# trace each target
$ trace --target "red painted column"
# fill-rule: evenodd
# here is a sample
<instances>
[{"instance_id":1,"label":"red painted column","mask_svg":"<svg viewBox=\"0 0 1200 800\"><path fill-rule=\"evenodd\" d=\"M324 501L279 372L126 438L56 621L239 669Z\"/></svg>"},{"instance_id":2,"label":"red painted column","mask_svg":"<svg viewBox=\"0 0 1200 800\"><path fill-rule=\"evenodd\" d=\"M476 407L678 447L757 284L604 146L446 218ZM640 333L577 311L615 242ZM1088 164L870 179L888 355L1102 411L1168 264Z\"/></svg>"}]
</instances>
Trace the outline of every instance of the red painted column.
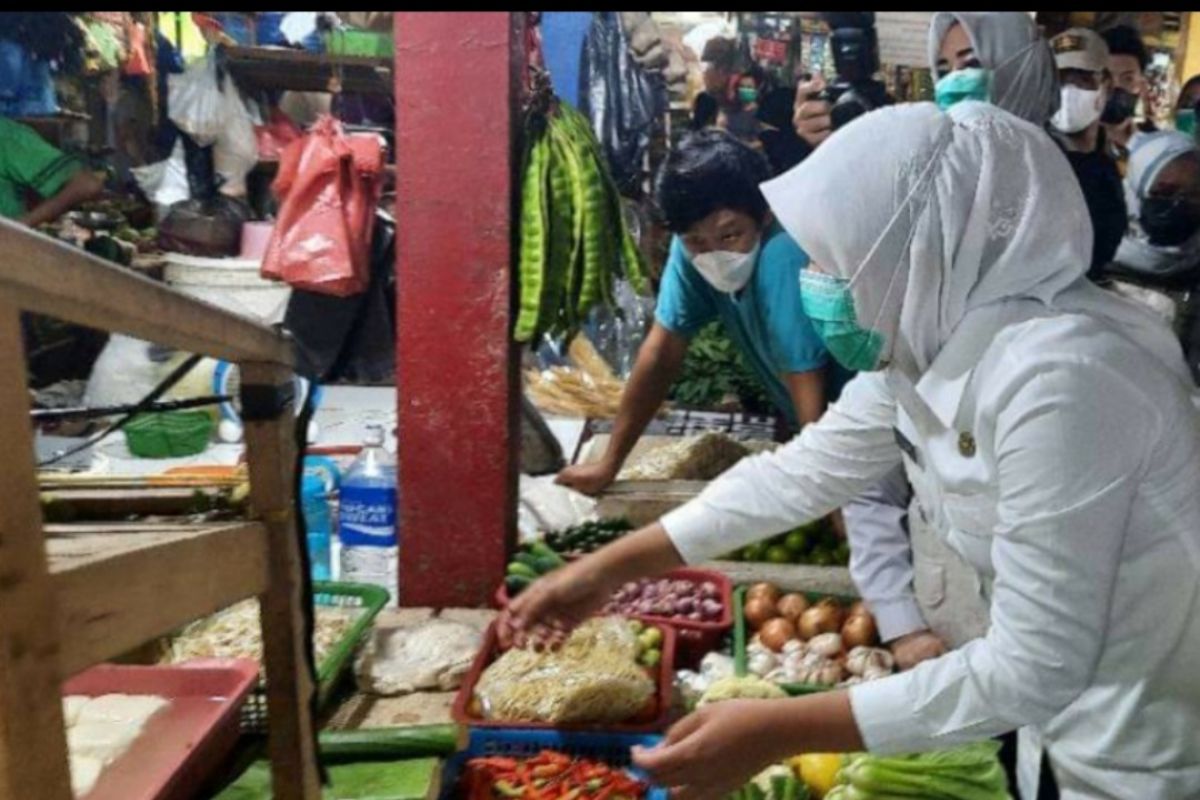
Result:
<instances>
[{"instance_id":1,"label":"red painted column","mask_svg":"<svg viewBox=\"0 0 1200 800\"><path fill-rule=\"evenodd\" d=\"M513 304L512 209L518 76L521 59L522 15L505 13L396 13L397 301L401 603L410 606L485 605L500 582L515 527L518 426L517 350L509 343Z\"/></svg>"}]
</instances>

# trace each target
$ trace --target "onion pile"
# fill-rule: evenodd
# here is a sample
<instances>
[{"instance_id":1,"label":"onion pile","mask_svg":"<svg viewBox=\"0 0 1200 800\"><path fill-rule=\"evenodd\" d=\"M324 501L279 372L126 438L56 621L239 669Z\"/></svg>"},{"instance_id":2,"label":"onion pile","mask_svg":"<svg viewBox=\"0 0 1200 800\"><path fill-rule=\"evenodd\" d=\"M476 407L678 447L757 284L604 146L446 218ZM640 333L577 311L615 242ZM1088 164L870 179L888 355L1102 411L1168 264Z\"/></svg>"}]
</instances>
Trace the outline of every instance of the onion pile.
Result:
<instances>
[{"instance_id":1,"label":"onion pile","mask_svg":"<svg viewBox=\"0 0 1200 800\"><path fill-rule=\"evenodd\" d=\"M806 683L828 685L846 685L891 674L894 664L889 651L877 647L879 638L875 620L861 600L846 609L832 596L811 601L803 593L784 594L773 584L759 583L747 589L743 610L746 621L755 634L747 650L749 672L779 683Z\"/></svg>"},{"instance_id":2,"label":"onion pile","mask_svg":"<svg viewBox=\"0 0 1200 800\"><path fill-rule=\"evenodd\" d=\"M711 581L700 582L683 579L663 579L647 579L628 583L615 593L603 610L605 614L618 614L648 616L696 622L718 622L725 611L719 586Z\"/></svg>"}]
</instances>

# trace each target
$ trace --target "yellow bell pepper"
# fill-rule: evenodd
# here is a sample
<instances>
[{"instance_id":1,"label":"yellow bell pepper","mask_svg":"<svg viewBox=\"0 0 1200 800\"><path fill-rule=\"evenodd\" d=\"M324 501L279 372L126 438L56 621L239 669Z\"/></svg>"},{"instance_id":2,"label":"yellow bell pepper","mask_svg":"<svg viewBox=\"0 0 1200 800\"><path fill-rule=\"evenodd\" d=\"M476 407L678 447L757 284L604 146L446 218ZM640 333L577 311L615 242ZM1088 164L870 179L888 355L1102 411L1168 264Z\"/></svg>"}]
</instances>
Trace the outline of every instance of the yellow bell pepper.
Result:
<instances>
[{"instance_id":1,"label":"yellow bell pepper","mask_svg":"<svg viewBox=\"0 0 1200 800\"><path fill-rule=\"evenodd\" d=\"M808 788L813 795L820 800L837 785L837 777L845 758L840 754L805 754L791 758L788 762L797 776Z\"/></svg>"}]
</instances>

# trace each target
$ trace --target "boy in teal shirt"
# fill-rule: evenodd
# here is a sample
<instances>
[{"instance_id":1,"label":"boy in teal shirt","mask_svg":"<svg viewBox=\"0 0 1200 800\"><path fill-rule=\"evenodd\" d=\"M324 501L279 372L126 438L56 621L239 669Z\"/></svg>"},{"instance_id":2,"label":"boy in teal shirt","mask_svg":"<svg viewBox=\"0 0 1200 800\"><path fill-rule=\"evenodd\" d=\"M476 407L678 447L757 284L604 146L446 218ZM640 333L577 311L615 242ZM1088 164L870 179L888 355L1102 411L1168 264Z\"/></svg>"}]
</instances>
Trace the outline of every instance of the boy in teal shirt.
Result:
<instances>
[{"instance_id":1,"label":"boy in teal shirt","mask_svg":"<svg viewBox=\"0 0 1200 800\"><path fill-rule=\"evenodd\" d=\"M669 229L675 233L660 288L655 322L642 347L624 393L607 451L599 463L573 466L560 473L559 482L588 494L597 494L613 481L630 452L678 378L691 338L709 322L718 319L760 379L774 403L796 428L820 418L828 399L848 376L834 372L830 357L800 305L799 276L809 259L773 220L757 185L772 177L766 158L722 131L704 131L691 135L666 161L656 182L656 201Z\"/></svg>"}]
</instances>

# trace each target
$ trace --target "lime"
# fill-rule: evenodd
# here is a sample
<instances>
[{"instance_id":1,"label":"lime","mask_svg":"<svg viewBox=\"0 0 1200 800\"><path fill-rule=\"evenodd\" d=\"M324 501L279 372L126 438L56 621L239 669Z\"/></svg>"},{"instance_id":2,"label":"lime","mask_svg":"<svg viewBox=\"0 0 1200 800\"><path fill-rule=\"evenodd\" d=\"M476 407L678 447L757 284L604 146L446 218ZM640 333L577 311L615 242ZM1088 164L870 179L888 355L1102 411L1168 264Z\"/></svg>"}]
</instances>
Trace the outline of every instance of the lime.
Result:
<instances>
[{"instance_id":1,"label":"lime","mask_svg":"<svg viewBox=\"0 0 1200 800\"><path fill-rule=\"evenodd\" d=\"M824 567L833 565L833 559L829 551L824 549L819 549L813 551L809 556L808 561L811 565Z\"/></svg>"},{"instance_id":2,"label":"lime","mask_svg":"<svg viewBox=\"0 0 1200 800\"><path fill-rule=\"evenodd\" d=\"M744 548L742 552L743 559L746 561L764 561L767 549L767 545L763 543L755 543Z\"/></svg>"},{"instance_id":3,"label":"lime","mask_svg":"<svg viewBox=\"0 0 1200 800\"><path fill-rule=\"evenodd\" d=\"M792 554L784 547L776 545L768 548L766 552L766 561L770 563L779 564L787 564L792 562Z\"/></svg>"},{"instance_id":4,"label":"lime","mask_svg":"<svg viewBox=\"0 0 1200 800\"><path fill-rule=\"evenodd\" d=\"M787 534L784 539L783 545L794 555L798 556L803 554L807 551L809 544L808 534L802 529L797 529Z\"/></svg>"},{"instance_id":5,"label":"lime","mask_svg":"<svg viewBox=\"0 0 1200 800\"><path fill-rule=\"evenodd\" d=\"M842 566L848 565L850 557L850 548L847 542L841 542L835 550L834 559L835 563Z\"/></svg>"}]
</instances>

